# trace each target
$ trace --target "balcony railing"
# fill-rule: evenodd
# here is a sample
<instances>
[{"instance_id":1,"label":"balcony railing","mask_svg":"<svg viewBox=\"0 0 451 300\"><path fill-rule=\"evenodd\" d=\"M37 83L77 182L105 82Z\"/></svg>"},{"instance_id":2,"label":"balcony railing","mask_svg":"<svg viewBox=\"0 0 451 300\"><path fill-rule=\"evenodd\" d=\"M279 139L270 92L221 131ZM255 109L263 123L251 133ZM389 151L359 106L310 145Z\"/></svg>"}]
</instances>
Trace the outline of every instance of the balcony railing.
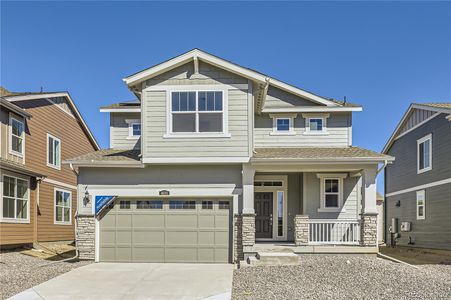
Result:
<instances>
[{"instance_id":1,"label":"balcony railing","mask_svg":"<svg viewBox=\"0 0 451 300\"><path fill-rule=\"evenodd\" d=\"M346 245L359 244L360 238L360 221L356 220L329 220L309 219L309 244L342 244Z\"/></svg>"}]
</instances>

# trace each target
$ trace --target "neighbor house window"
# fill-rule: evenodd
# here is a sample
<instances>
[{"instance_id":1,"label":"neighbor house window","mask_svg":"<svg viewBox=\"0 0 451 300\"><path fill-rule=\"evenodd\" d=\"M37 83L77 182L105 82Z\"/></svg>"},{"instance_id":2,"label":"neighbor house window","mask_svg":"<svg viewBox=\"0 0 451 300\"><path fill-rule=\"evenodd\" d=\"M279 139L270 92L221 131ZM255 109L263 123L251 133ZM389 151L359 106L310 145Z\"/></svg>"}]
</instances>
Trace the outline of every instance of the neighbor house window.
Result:
<instances>
[{"instance_id":1,"label":"neighbor house window","mask_svg":"<svg viewBox=\"0 0 451 300\"><path fill-rule=\"evenodd\" d=\"M224 113L224 95L223 91L179 91L171 93L171 129L171 133L224 133L225 129L224 122L225 118Z\"/></svg>"},{"instance_id":2,"label":"neighbor house window","mask_svg":"<svg viewBox=\"0 0 451 300\"><path fill-rule=\"evenodd\" d=\"M343 178L348 176L345 174L317 174L317 176L320 180L320 196L321 198L319 211L337 211L341 210L343 199Z\"/></svg>"},{"instance_id":3,"label":"neighbor house window","mask_svg":"<svg viewBox=\"0 0 451 300\"><path fill-rule=\"evenodd\" d=\"M24 152L24 123L21 121L12 117L10 119L10 152L13 154L20 155L18 156L23 156Z\"/></svg>"},{"instance_id":4,"label":"neighbor house window","mask_svg":"<svg viewBox=\"0 0 451 300\"><path fill-rule=\"evenodd\" d=\"M432 135L430 134L418 140L417 141L417 173L420 173L428 171L432 169Z\"/></svg>"},{"instance_id":5,"label":"neighbor house window","mask_svg":"<svg viewBox=\"0 0 451 300\"><path fill-rule=\"evenodd\" d=\"M273 129L271 133L269 134L274 135L293 135L295 134L294 127L294 119L296 118L296 114L292 114L288 115L284 114L271 114L270 116L273 120Z\"/></svg>"},{"instance_id":6,"label":"neighbor house window","mask_svg":"<svg viewBox=\"0 0 451 300\"><path fill-rule=\"evenodd\" d=\"M55 188L54 196L55 206L55 223L58 224L71 224L71 192L69 191L64 190Z\"/></svg>"},{"instance_id":7,"label":"neighbor house window","mask_svg":"<svg viewBox=\"0 0 451 300\"><path fill-rule=\"evenodd\" d=\"M416 196L417 212L417 219L420 220L425 219L425 191L423 190L416 192Z\"/></svg>"},{"instance_id":8,"label":"neighbor house window","mask_svg":"<svg viewBox=\"0 0 451 300\"><path fill-rule=\"evenodd\" d=\"M2 207L3 205L2 214L2 220L21 221L29 221L29 200L28 181L26 180L10 176L3 176L3 188Z\"/></svg>"},{"instance_id":9,"label":"neighbor house window","mask_svg":"<svg viewBox=\"0 0 451 300\"><path fill-rule=\"evenodd\" d=\"M60 139L56 138L56 137L49 134L47 134L47 159L48 157L47 165L54 168L59 169L60 169L61 157L61 144Z\"/></svg>"},{"instance_id":10,"label":"neighbor house window","mask_svg":"<svg viewBox=\"0 0 451 300\"><path fill-rule=\"evenodd\" d=\"M327 134L326 121L329 116L328 114L302 114L305 119L305 134Z\"/></svg>"},{"instance_id":11,"label":"neighbor house window","mask_svg":"<svg viewBox=\"0 0 451 300\"><path fill-rule=\"evenodd\" d=\"M141 135L141 123L139 119L134 119L130 120L128 119L124 121L128 124L129 131L127 139L138 139Z\"/></svg>"}]
</instances>

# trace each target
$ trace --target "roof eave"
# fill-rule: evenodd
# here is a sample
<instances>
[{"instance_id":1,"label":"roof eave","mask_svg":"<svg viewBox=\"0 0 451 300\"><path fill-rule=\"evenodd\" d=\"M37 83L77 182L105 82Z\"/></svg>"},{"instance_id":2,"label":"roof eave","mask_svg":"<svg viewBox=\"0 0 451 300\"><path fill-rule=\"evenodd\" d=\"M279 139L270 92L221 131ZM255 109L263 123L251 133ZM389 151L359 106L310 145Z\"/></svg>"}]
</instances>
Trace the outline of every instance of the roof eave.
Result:
<instances>
[{"instance_id":1,"label":"roof eave","mask_svg":"<svg viewBox=\"0 0 451 300\"><path fill-rule=\"evenodd\" d=\"M364 109L361 107L346 107L340 106L336 107L320 106L305 106L307 107L298 106L298 107L276 108L267 108L262 110L263 113L268 113L289 112L322 112L326 111L331 112L348 112L361 111Z\"/></svg>"},{"instance_id":2,"label":"roof eave","mask_svg":"<svg viewBox=\"0 0 451 300\"><path fill-rule=\"evenodd\" d=\"M312 164L319 163L384 163L386 162L391 163L396 159L393 157L376 157L378 158L370 157L358 158L314 158L310 159L304 158L251 158L251 163L272 163L270 164L277 163L308 163Z\"/></svg>"}]
</instances>

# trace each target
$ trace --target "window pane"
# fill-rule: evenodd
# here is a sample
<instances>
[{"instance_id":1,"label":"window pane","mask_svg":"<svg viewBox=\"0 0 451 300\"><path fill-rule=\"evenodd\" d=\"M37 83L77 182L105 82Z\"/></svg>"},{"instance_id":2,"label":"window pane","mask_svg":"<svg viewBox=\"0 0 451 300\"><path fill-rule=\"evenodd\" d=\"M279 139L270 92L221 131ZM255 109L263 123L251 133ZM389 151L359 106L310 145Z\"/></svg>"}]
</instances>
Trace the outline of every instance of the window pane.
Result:
<instances>
[{"instance_id":1,"label":"window pane","mask_svg":"<svg viewBox=\"0 0 451 300\"><path fill-rule=\"evenodd\" d=\"M189 92L188 95L188 107L189 111L195 111L196 109L196 92Z\"/></svg>"},{"instance_id":2,"label":"window pane","mask_svg":"<svg viewBox=\"0 0 451 300\"><path fill-rule=\"evenodd\" d=\"M120 205L119 205L120 207L118 208L123 209L130 209L130 201L120 201Z\"/></svg>"},{"instance_id":3,"label":"window pane","mask_svg":"<svg viewBox=\"0 0 451 300\"><path fill-rule=\"evenodd\" d=\"M219 201L219 209L229 209L230 202L228 201Z\"/></svg>"},{"instance_id":4,"label":"window pane","mask_svg":"<svg viewBox=\"0 0 451 300\"><path fill-rule=\"evenodd\" d=\"M210 210L213 209L213 201L202 201L202 209L206 209Z\"/></svg>"},{"instance_id":5,"label":"window pane","mask_svg":"<svg viewBox=\"0 0 451 300\"><path fill-rule=\"evenodd\" d=\"M63 221L63 208L58 206L56 206L55 209L55 213L56 221L60 221L59 222Z\"/></svg>"},{"instance_id":6,"label":"window pane","mask_svg":"<svg viewBox=\"0 0 451 300\"><path fill-rule=\"evenodd\" d=\"M63 206L63 193L60 191L56 191L56 205Z\"/></svg>"},{"instance_id":7,"label":"window pane","mask_svg":"<svg viewBox=\"0 0 451 300\"><path fill-rule=\"evenodd\" d=\"M422 216L421 217L424 215L424 207L423 206L419 206L418 209L418 216Z\"/></svg>"},{"instance_id":8,"label":"window pane","mask_svg":"<svg viewBox=\"0 0 451 300\"><path fill-rule=\"evenodd\" d=\"M11 146L12 150L17 152L22 153L22 139L18 137L14 136L12 136L11 139Z\"/></svg>"},{"instance_id":9,"label":"window pane","mask_svg":"<svg viewBox=\"0 0 451 300\"><path fill-rule=\"evenodd\" d=\"M54 162L53 141L54 141L52 137L48 137L48 160L49 164L52 164L53 166Z\"/></svg>"},{"instance_id":10,"label":"window pane","mask_svg":"<svg viewBox=\"0 0 451 300\"><path fill-rule=\"evenodd\" d=\"M3 189L3 194L4 196L15 197L15 191L14 193L15 185L15 179L10 177L4 176Z\"/></svg>"},{"instance_id":11,"label":"window pane","mask_svg":"<svg viewBox=\"0 0 451 300\"><path fill-rule=\"evenodd\" d=\"M210 111L214 111L214 105L215 107L214 100L214 92L207 92L207 110Z\"/></svg>"},{"instance_id":12,"label":"window pane","mask_svg":"<svg viewBox=\"0 0 451 300\"><path fill-rule=\"evenodd\" d=\"M24 200L17 200L17 218L20 219L27 219L27 205L28 201Z\"/></svg>"},{"instance_id":13,"label":"window pane","mask_svg":"<svg viewBox=\"0 0 451 300\"><path fill-rule=\"evenodd\" d=\"M201 111L205 111L206 109L206 92L199 92L198 95L198 110Z\"/></svg>"},{"instance_id":14,"label":"window pane","mask_svg":"<svg viewBox=\"0 0 451 300\"><path fill-rule=\"evenodd\" d=\"M6 218L14 218L14 208L15 202L14 198L11 198L3 197L3 217Z\"/></svg>"},{"instance_id":15,"label":"window pane","mask_svg":"<svg viewBox=\"0 0 451 300\"><path fill-rule=\"evenodd\" d=\"M135 123L133 124L132 125L132 135L135 136L140 136L141 134L141 124Z\"/></svg>"},{"instance_id":16,"label":"window pane","mask_svg":"<svg viewBox=\"0 0 451 300\"><path fill-rule=\"evenodd\" d=\"M173 92L172 95L172 111L178 111L180 110L179 99L179 93L177 92Z\"/></svg>"},{"instance_id":17,"label":"window pane","mask_svg":"<svg viewBox=\"0 0 451 300\"><path fill-rule=\"evenodd\" d=\"M325 197L325 206L328 207L338 207L338 195L332 194L326 194Z\"/></svg>"},{"instance_id":18,"label":"window pane","mask_svg":"<svg viewBox=\"0 0 451 300\"><path fill-rule=\"evenodd\" d=\"M57 140L55 140L54 143L55 146L54 151L55 156L54 161L54 165L59 166L60 166L60 142Z\"/></svg>"},{"instance_id":19,"label":"window pane","mask_svg":"<svg viewBox=\"0 0 451 300\"><path fill-rule=\"evenodd\" d=\"M420 170L425 168L424 151L424 143L420 143L419 146L419 168Z\"/></svg>"},{"instance_id":20,"label":"window pane","mask_svg":"<svg viewBox=\"0 0 451 300\"><path fill-rule=\"evenodd\" d=\"M63 195L63 205L67 207L70 207L70 193L64 192Z\"/></svg>"},{"instance_id":21,"label":"window pane","mask_svg":"<svg viewBox=\"0 0 451 300\"><path fill-rule=\"evenodd\" d=\"M180 201L172 200L174 201L169 201L169 208L172 209L195 209L195 201Z\"/></svg>"},{"instance_id":22,"label":"window pane","mask_svg":"<svg viewBox=\"0 0 451 300\"><path fill-rule=\"evenodd\" d=\"M289 131L289 119L277 119L277 131Z\"/></svg>"},{"instance_id":23,"label":"window pane","mask_svg":"<svg viewBox=\"0 0 451 300\"><path fill-rule=\"evenodd\" d=\"M188 109L188 94L185 92L180 92L180 111L187 111Z\"/></svg>"},{"instance_id":24,"label":"window pane","mask_svg":"<svg viewBox=\"0 0 451 300\"><path fill-rule=\"evenodd\" d=\"M284 196L283 192L279 191L277 193L277 220L278 232L278 236L283 236L283 210Z\"/></svg>"},{"instance_id":25,"label":"window pane","mask_svg":"<svg viewBox=\"0 0 451 300\"><path fill-rule=\"evenodd\" d=\"M323 124L322 123L322 119L310 119L309 124L311 132L312 131L322 131Z\"/></svg>"},{"instance_id":26,"label":"window pane","mask_svg":"<svg viewBox=\"0 0 451 300\"><path fill-rule=\"evenodd\" d=\"M26 199L28 198L28 182L24 180L18 179L17 182L17 198L21 198Z\"/></svg>"},{"instance_id":27,"label":"window pane","mask_svg":"<svg viewBox=\"0 0 451 300\"><path fill-rule=\"evenodd\" d=\"M223 131L222 122L222 113L201 113L203 114L199 114L199 131L202 132L221 132Z\"/></svg>"},{"instance_id":28,"label":"window pane","mask_svg":"<svg viewBox=\"0 0 451 300\"><path fill-rule=\"evenodd\" d=\"M222 111L223 103L222 105L223 101L222 96L222 92L215 92L215 101L214 110L217 111Z\"/></svg>"},{"instance_id":29,"label":"window pane","mask_svg":"<svg viewBox=\"0 0 451 300\"><path fill-rule=\"evenodd\" d=\"M328 193L338 193L338 180L334 179L326 179L325 182L325 192Z\"/></svg>"},{"instance_id":30,"label":"window pane","mask_svg":"<svg viewBox=\"0 0 451 300\"><path fill-rule=\"evenodd\" d=\"M196 120L195 114L173 114L173 132L195 132L195 118Z\"/></svg>"},{"instance_id":31,"label":"window pane","mask_svg":"<svg viewBox=\"0 0 451 300\"><path fill-rule=\"evenodd\" d=\"M13 119L12 122L12 134L20 137L22 136L24 129L24 127L22 123L18 121Z\"/></svg>"},{"instance_id":32,"label":"window pane","mask_svg":"<svg viewBox=\"0 0 451 300\"><path fill-rule=\"evenodd\" d=\"M429 163L430 147L430 140L427 140L423 143L424 147L424 167L426 168L430 167Z\"/></svg>"},{"instance_id":33,"label":"window pane","mask_svg":"<svg viewBox=\"0 0 451 300\"><path fill-rule=\"evenodd\" d=\"M70 208L64 208L64 221L66 222L70 222Z\"/></svg>"},{"instance_id":34,"label":"window pane","mask_svg":"<svg viewBox=\"0 0 451 300\"><path fill-rule=\"evenodd\" d=\"M162 209L163 207L163 201L159 200L155 200L151 201L149 200L147 201L137 201L137 209Z\"/></svg>"}]
</instances>

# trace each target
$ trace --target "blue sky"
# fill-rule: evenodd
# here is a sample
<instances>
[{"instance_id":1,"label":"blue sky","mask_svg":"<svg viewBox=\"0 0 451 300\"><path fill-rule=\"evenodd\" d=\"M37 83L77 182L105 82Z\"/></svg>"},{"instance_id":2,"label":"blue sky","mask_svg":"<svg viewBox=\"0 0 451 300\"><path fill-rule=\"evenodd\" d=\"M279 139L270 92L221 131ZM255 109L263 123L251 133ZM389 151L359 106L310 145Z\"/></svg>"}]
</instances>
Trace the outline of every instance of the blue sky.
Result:
<instances>
[{"instance_id":1,"label":"blue sky","mask_svg":"<svg viewBox=\"0 0 451 300\"><path fill-rule=\"evenodd\" d=\"M134 98L121 79L135 72L196 47L326 97L341 99L346 95L348 101L362 104L365 111L354 114L354 145L380 151L410 102L449 102L451 98L451 2L249 2L245 3L229 2L171 2L167 3L145 2L13 2L1 1L1 84L11 91L39 91L41 86L47 91L69 91L102 147L108 147L108 114L98 112L98 106Z\"/></svg>"}]
</instances>

